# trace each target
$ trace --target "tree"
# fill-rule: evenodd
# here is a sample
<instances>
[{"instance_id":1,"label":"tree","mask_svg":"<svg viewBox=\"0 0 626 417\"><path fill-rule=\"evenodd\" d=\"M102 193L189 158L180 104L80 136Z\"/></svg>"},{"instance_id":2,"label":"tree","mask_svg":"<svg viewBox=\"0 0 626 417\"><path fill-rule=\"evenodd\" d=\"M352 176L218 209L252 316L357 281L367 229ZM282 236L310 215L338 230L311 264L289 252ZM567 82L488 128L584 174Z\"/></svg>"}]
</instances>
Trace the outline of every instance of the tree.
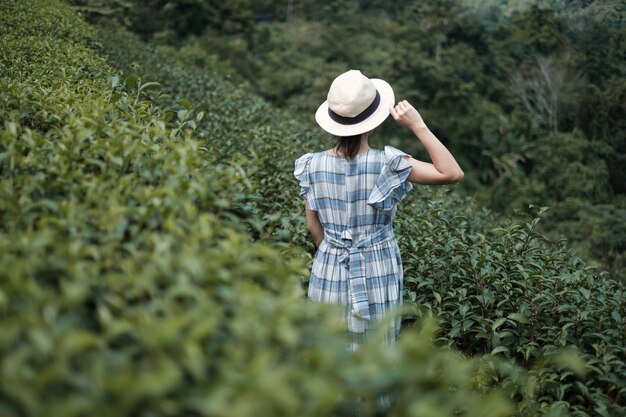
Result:
<instances>
[{"instance_id":1,"label":"tree","mask_svg":"<svg viewBox=\"0 0 626 417\"><path fill-rule=\"evenodd\" d=\"M547 127L554 132L559 131L559 110L563 95L571 92L580 77L576 75L569 75L567 70L553 58L536 57L536 65L521 67L511 79L511 83L513 90L525 109L542 125Z\"/></svg>"},{"instance_id":2,"label":"tree","mask_svg":"<svg viewBox=\"0 0 626 417\"><path fill-rule=\"evenodd\" d=\"M185 37L190 34L199 35L208 27L216 30L225 35L236 34L248 34L254 29L254 16L251 0L233 0L226 2L215 0L134 0L131 12L131 21L132 29L146 39L151 38L154 33L165 30L172 30L180 37Z\"/></svg>"},{"instance_id":3,"label":"tree","mask_svg":"<svg viewBox=\"0 0 626 417\"><path fill-rule=\"evenodd\" d=\"M450 30L459 24L459 15L461 11L461 6L459 0L432 0L427 2L421 1L417 2L412 6L411 12L416 15L421 25L426 31L434 33L435 43L435 52L434 50L435 61L439 63L441 60L442 46L445 41Z\"/></svg>"}]
</instances>

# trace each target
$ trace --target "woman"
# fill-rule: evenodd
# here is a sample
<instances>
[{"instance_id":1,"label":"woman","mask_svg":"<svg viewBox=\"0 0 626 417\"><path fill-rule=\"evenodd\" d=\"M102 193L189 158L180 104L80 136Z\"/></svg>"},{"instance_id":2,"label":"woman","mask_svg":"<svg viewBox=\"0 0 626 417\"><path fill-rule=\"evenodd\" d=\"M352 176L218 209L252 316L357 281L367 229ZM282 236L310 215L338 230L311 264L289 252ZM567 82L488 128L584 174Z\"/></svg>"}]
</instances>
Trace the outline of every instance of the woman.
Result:
<instances>
[{"instance_id":1,"label":"woman","mask_svg":"<svg viewBox=\"0 0 626 417\"><path fill-rule=\"evenodd\" d=\"M350 347L355 348L377 319L390 310L399 307L402 301L403 272L399 249L392 230L392 223L397 204L412 188L411 183L426 184L450 184L461 180L464 174L455 159L440 141L430 132L419 114L406 100L395 104L394 93L389 84L379 79L369 79L356 69L337 76L331 85L326 101L316 111L316 121L323 129L339 138L337 145L330 150L306 154L296 160L294 174L300 182L301 196L305 197L307 226L318 249L314 259L308 293L309 299L317 302L345 305L344 317L350 335L354 338ZM389 146L382 150L371 149L368 145L368 135L390 115L399 123L405 126L419 139L431 158L432 163L419 161L399 150ZM400 321L395 319L386 335L386 342L392 342L398 336Z\"/></svg>"}]
</instances>

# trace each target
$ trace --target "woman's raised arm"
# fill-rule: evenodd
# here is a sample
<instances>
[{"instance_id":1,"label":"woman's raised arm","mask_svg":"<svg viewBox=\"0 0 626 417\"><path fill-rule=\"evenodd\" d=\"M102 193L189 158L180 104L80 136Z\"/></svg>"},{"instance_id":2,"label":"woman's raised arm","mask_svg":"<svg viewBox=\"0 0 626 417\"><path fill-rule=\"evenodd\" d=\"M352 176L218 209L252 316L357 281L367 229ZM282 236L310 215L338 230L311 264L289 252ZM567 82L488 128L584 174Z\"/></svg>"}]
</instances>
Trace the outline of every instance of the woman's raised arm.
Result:
<instances>
[{"instance_id":1,"label":"woman's raised arm","mask_svg":"<svg viewBox=\"0 0 626 417\"><path fill-rule=\"evenodd\" d=\"M391 106L390 111L393 118L399 123L411 130L420 141L424 147L431 159L432 163L423 162L407 156L407 161L411 164L413 168L408 178L409 181L414 183L435 185L436 184L449 184L457 182L463 178L464 174L462 170L453 156L448 150L427 127L422 118L415 108L408 101L403 100L395 106Z\"/></svg>"}]
</instances>

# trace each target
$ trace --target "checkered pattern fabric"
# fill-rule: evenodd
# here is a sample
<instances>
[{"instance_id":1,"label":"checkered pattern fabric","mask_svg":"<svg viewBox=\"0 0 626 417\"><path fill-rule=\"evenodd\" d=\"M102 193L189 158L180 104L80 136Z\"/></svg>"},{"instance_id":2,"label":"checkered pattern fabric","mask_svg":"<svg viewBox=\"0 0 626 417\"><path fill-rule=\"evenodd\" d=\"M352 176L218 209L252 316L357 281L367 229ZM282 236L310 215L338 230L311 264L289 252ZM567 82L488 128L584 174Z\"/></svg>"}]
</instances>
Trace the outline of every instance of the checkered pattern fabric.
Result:
<instances>
[{"instance_id":1,"label":"checkered pattern fabric","mask_svg":"<svg viewBox=\"0 0 626 417\"><path fill-rule=\"evenodd\" d=\"M315 302L345 305L344 316L348 332L357 342L367 334L375 320L381 318L384 313L401 306L402 300L403 270L398 246L392 230L392 222L396 212L396 205L413 187L407 180L412 166L402 157L408 155L395 148L388 146L383 150L372 149L349 160L322 152L306 154L296 160L294 175L300 182L301 190L300 195L305 198L310 209L316 211L324 229L324 238L315 255L310 279L308 297ZM398 317L391 324L386 336L388 343L396 339L400 325Z\"/></svg>"}]
</instances>

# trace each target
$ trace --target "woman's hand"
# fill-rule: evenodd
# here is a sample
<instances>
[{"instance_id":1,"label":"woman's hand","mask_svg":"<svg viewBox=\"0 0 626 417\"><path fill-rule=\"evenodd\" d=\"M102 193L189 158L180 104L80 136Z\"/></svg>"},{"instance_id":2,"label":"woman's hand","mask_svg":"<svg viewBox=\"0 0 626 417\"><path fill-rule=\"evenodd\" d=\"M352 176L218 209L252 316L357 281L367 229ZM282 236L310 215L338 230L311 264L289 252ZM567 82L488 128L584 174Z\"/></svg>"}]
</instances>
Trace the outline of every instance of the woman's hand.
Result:
<instances>
[{"instance_id":1,"label":"woman's hand","mask_svg":"<svg viewBox=\"0 0 626 417\"><path fill-rule=\"evenodd\" d=\"M427 127L421 116L417 111L407 100L400 101L396 106L390 106L390 112L392 116L397 122L415 132L415 131Z\"/></svg>"},{"instance_id":2,"label":"woman's hand","mask_svg":"<svg viewBox=\"0 0 626 417\"><path fill-rule=\"evenodd\" d=\"M396 121L410 129L421 142L433 163L422 162L411 157L406 157L407 161L412 167L408 180L411 182L422 184L449 184L457 182L463 178L464 174L457 162L450 152L428 128L420 115L414 107L405 100L390 108L390 113Z\"/></svg>"}]
</instances>

